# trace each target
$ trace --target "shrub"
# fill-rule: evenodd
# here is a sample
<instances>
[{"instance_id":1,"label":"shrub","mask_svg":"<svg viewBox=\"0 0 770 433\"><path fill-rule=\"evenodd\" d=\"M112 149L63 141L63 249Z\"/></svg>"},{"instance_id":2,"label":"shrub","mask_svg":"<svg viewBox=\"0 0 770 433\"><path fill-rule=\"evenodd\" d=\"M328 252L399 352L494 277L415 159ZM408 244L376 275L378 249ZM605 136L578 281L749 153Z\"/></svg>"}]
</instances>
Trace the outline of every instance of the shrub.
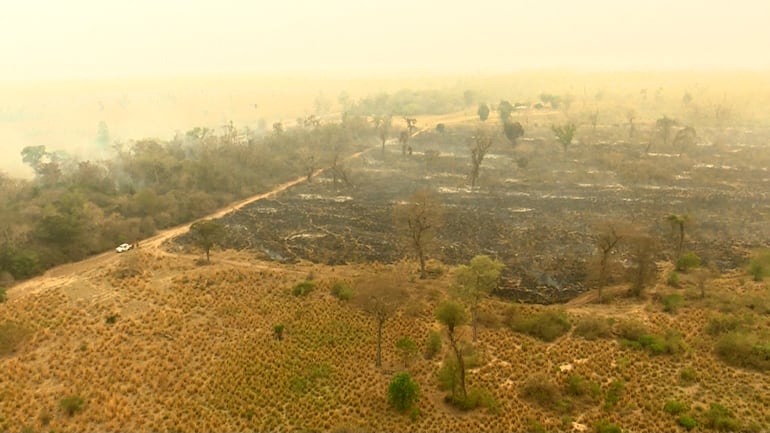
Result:
<instances>
[{"instance_id":1,"label":"shrub","mask_svg":"<svg viewBox=\"0 0 770 433\"><path fill-rule=\"evenodd\" d=\"M583 376L576 374L572 374L566 379L566 394L576 397L584 397L588 396L595 397L599 394L600 390L599 385L589 381Z\"/></svg>"},{"instance_id":2,"label":"shrub","mask_svg":"<svg viewBox=\"0 0 770 433\"><path fill-rule=\"evenodd\" d=\"M499 404L493 395L485 390L477 389L473 389L467 392L467 398L463 400L460 396L456 395L454 399L451 400L451 404L460 410L467 411L475 409L480 406L488 409L492 414L499 414Z\"/></svg>"},{"instance_id":3,"label":"shrub","mask_svg":"<svg viewBox=\"0 0 770 433\"><path fill-rule=\"evenodd\" d=\"M685 404L676 400L668 400L664 405L664 411L672 415L676 415L680 414L689 410L689 407Z\"/></svg>"},{"instance_id":4,"label":"shrub","mask_svg":"<svg viewBox=\"0 0 770 433\"><path fill-rule=\"evenodd\" d=\"M613 407L619 400L624 388L624 381L616 380L611 382L608 390L605 396L605 407L609 409Z\"/></svg>"},{"instance_id":5,"label":"shrub","mask_svg":"<svg viewBox=\"0 0 770 433\"><path fill-rule=\"evenodd\" d=\"M286 327L282 324L277 324L273 326L274 338L280 341L281 341L283 337L283 333Z\"/></svg>"},{"instance_id":6,"label":"shrub","mask_svg":"<svg viewBox=\"0 0 770 433\"><path fill-rule=\"evenodd\" d=\"M558 387L546 376L541 374L531 377L523 386L521 392L521 396L526 399L534 402L545 408L555 409L561 399L561 396Z\"/></svg>"},{"instance_id":7,"label":"shrub","mask_svg":"<svg viewBox=\"0 0 770 433\"><path fill-rule=\"evenodd\" d=\"M105 320L106 324L107 324L111 325L116 323L119 316L118 314L112 314L108 316L107 316Z\"/></svg>"},{"instance_id":8,"label":"shrub","mask_svg":"<svg viewBox=\"0 0 770 433\"><path fill-rule=\"evenodd\" d=\"M716 353L724 362L738 367L749 368L761 371L770 370L770 344L759 341L757 335L737 332L731 332L723 336L717 341L716 348Z\"/></svg>"},{"instance_id":9,"label":"shrub","mask_svg":"<svg viewBox=\"0 0 770 433\"><path fill-rule=\"evenodd\" d=\"M690 367L684 367L680 372L680 381L684 384L690 384L694 383L697 379L697 375L694 369Z\"/></svg>"},{"instance_id":10,"label":"shrub","mask_svg":"<svg viewBox=\"0 0 770 433\"><path fill-rule=\"evenodd\" d=\"M353 294L353 288L345 282L340 280L336 280L332 285L330 290L331 294L340 300L347 301L352 298Z\"/></svg>"},{"instance_id":11,"label":"shrub","mask_svg":"<svg viewBox=\"0 0 770 433\"><path fill-rule=\"evenodd\" d=\"M4 287L0 287L0 303L4 303L7 299L7 289Z\"/></svg>"},{"instance_id":12,"label":"shrub","mask_svg":"<svg viewBox=\"0 0 770 433\"><path fill-rule=\"evenodd\" d=\"M676 265L676 269L679 271L685 272L691 269L699 267L701 264L701 258L694 252L690 251L690 252L685 253L677 260Z\"/></svg>"},{"instance_id":13,"label":"shrub","mask_svg":"<svg viewBox=\"0 0 770 433\"><path fill-rule=\"evenodd\" d=\"M540 339L547 342L553 341L566 333L570 330L571 325L567 316L563 311L551 310L549 309L537 314L524 318L517 318L515 317L511 319L511 327L514 331L524 333Z\"/></svg>"},{"instance_id":14,"label":"shrub","mask_svg":"<svg viewBox=\"0 0 770 433\"><path fill-rule=\"evenodd\" d=\"M293 392L299 394L303 393L307 390L308 386L308 382L306 378L302 376L295 376L290 379L289 389Z\"/></svg>"},{"instance_id":15,"label":"shrub","mask_svg":"<svg viewBox=\"0 0 770 433\"><path fill-rule=\"evenodd\" d=\"M587 340L595 340L601 338L608 338L612 335L610 323L607 319L596 317L585 317L580 319L573 332L577 335Z\"/></svg>"},{"instance_id":16,"label":"shrub","mask_svg":"<svg viewBox=\"0 0 770 433\"><path fill-rule=\"evenodd\" d=\"M672 287L676 287L676 288L680 287L680 280L679 275L676 271L672 271L669 275L667 279L667 284Z\"/></svg>"},{"instance_id":17,"label":"shrub","mask_svg":"<svg viewBox=\"0 0 770 433\"><path fill-rule=\"evenodd\" d=\"M716 336L730 332L738 331L742 327L744 323L749 322L749 320L741 319L740 317L730 314L721 314L717 313L709 318L705 330L709 335Z\"/></svg>"},{"instance_id":18,"label":"shrub","mask_svg":"<svg viewBox=\"0 0 770 433\"><path fill-rule=\"evenodd\" d=\"M740 424L732 415L731 411L727 408L717 403L711 403L709 410L705 415L705 426L720 431L728 431L732 432L741 430Z\"/></svg>"},{"instance_id":19,"label":"shrub","mask_svg":"<svg viewBox=\"0 0 770 433\"><path fill-rule=\"evenodd\" d=\"M315 286L314 281L310 280L305 280L296 284L291 292L295 296L305 296L314 290Z\"/></svg>"},{"instance_id":20,"label":"shrub","mask_svg":"<svg viewBox=\"0 0 770 433\"><path fill-rule=\"evenodd\" d=\"M672 313L672 314L676 313L679 308L685 299L679 294L671 294L666 296L662 300L663 306L663 310L668 313Z\"/></svg>"},{"instance_id":21,"label":"shrub","mask_svg":"<svg viewBox=\"0 0 770 433\"><path fill-rule=\"evenodd\" d=\"M770 270L770 249L760 249L753 252L749 262L749 272L753 277L754 281L762 281L766 276Z\"/></svg>"},{"instance_id":22,"label":"shrub","mask_svg":"<svg viewBox=\"0 0 770 433\"><path fill-rule=\"evenodd\" d=\"M397 349L400 357L404 366L408 366L414 359L418 353L418 349L417 345L413 340L408 337L402 337L394 344Z\"/></svg>"},{"instance_id":23,"label":"shrub","mask_svg":"<svg viewBox=\"0 0 770 433\"><path fill-rule=\"evenodd\" d=\"M11 322L4 322L0 327L0 356L3 356L11 354L15 351L17 347L26 337L29 333L28 329L18 324Z\"/></svg>"},{"instance_id":24,"label":"shrub","mask_svg":"<svg viewBox=\"0 0 770 433\"><path fill-rule=\"evenodd\" d=\"M685 415L681 415L678 419L678 423L683 427L688 430L691 430L697 426L697 422L691 416L684 414Z\"/></svg>"},{"instance_id":25,"label":"shrub","mask_svg":"<svg viewBox=\"0 0 770 433\"><path fill-rule=\"evenodd\" d=\"M409 373L399 373L394 376L388 387L388 400L389 404L400 412L404 412L415 404L419 397L419 385L414 381Z\"/></svg>"},{"instance_id":26,"label":"shrub","mask_svg":"<svg viewBox=\"0 0 770 433\"><path fill-rule=\"evenodd\" d=\"M638 321L632 320L628 320L626 321L621 321L619 324L617 329L619 338L631 341L637 341L644 335L648 333L647 327L642 323Z\"/></svg>"},{"instance_id":27,"label":"shrub","mask_svg":"<svg viewBox=\"0 0 770 433\"><path fill-rule=\"evenodd\" d=\"M436 331L430 331L426 338L425 347L425 355L426 359L431 359L437 355L441 351L442 347L442 341L440 333Z\"/></svg>"},{"instance_id":28,"label":"shrub","mask_svg":"<svg viewBox=\"0 0 770 433\"><path fill-rule=\"evenodd\" d=\"M623 433L620 427L606 420L601 420L596 423L595 428L595 433Z\"/></svg>"},{"instance_id":29,"label":"shrub","mask_svg":"<svg viewBox=\"0 0 770 433\"><path fill-rule=\"evenodd\" d=\"M60 406L68 416L72 416L82 410L85 403L84 399L80 396L76 395L71 395L60 400Z\"/></svg>"}]
</instances>

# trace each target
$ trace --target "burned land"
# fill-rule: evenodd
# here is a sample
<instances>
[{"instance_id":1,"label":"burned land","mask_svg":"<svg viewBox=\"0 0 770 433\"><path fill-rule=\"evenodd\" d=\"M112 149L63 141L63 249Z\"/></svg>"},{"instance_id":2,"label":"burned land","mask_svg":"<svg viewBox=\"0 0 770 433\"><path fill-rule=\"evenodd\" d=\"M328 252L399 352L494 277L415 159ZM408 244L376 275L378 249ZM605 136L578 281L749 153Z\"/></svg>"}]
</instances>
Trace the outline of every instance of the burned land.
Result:
<instances>
[{"instance_id":1,"label":"burned land","mask_svg":"<svg viewBox=\"0 0 770 433\"><path fill-rule=\"evenodd\" d=\"M618 221L642 227L663 241L656 257L661 260L671 257L676 236L665 216L678 213L690 217L685 247L722 272L743 266L749 251L768 242L770 235L764 221L770 208L767 195L769 159L761 146L769 131L731 130L706 131L709 138L685 145L657 143L653 146L618 137L621 127L610 127L583 136L582 142L574 142L565 150L554 141L550 129L532 124L528 135L513 145L500 134L482 163L477 187L469 188L470 144L478 131L470 126L447 128L444 133L428 130L412 138L406 151L393 139L384 148L376 147L344 164L345 182L329 170L271 199L261 200L223 218L228 233L222 247L252 250L264 259L285 262L303 260L330 265L373 262L393 263L410 254L402 232L394 222L393 208L419 189L428 189L436 195L445 213L428 256L445 265L458 265L480 254L494 256L506 265L498 294L506 297L536 303L563 302L588 289L587 279L596 249L596 227L607 221ZM182 244L189 242L184 237L176 240ZM623 279L618 273L610 278Z\"/></svg>"}]
</instances>

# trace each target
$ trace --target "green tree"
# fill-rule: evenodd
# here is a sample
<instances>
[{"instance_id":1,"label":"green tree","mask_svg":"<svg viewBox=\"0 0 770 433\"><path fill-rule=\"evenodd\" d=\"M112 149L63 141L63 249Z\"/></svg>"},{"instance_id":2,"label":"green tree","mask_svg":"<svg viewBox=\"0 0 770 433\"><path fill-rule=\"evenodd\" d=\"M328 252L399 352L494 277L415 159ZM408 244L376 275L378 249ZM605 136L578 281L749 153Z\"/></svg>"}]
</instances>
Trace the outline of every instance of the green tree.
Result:
<instances>
[{"instance_id":1,"label":"green tree","mask_svg":"<svg viewBox=\"0 0 770 433\"><path fill-rule=\"evenodd\" d=\"M394 217L397 227L406 235L407 243L414 251L420 263L420 278L426 278L426 254L434 242L436 233L443 223L443 209L435 194L426 189L421 189L410 196L406 203L397 205L394 209Z\"/></svg>"},{"instance_id":2,"label":"green tree","mask_svg":"<svg viewBox=\"0 0 770 433\"><path fill-rule=\"evenodd\" d=\"M462 298L466 300L470 307L472 327L472 339L475 343L477 339L478 311L481 300L498 287L501 272L504 267L503 263L486 255L480 255L475 257L471 260L469 265L462 265L458 267L455 273L455 280Z\"/></svg>"},{"instance_id":3,"label":"green tree","mask_svg":"<svg viewBox=\"0 0 770 433\"><path fill-rule=\"evenodd\" d=\"M506 122L503 126L503 130L506 137L511 143L511 144L515 146L518 138L524 135L524 131L523 127L520 122Z\"/></svg>"},{"instance_id":4,"label":"green tree","mask_svg":"<svg viewBox=\"0 0 770 433\"><path fill-rule=\"evenodd\" d=\"M395 346L398 352L403 364L405 368L409 366L416 356L419 350L417 345L411 338L407 337L403 337L396 341Z\"/></svg>"},{"instance_id":5,"label":"green tree","mask_svg":"<svg viewBox=\"0 0 770 433\"><path fill-rule=\"evenodd\" d=\"M680 152L691 148L696 145L697 141L697 134L694 128L687 126L677 132L674 138L673 142L674 146L680 150Z\"/></svg>"},{"instance_id":6,"label":"green tree","mask_svg":"<svg viewBox=\"0 0 770 433\"><path fill-rule=\"evenodd\" d=\"M658 242L652 236L645 234L638 234L628 238L628 243L630 251L631 267L629 268L631 283L631 288L630 292L632 296L640 297L644 289L655 280L657 272L655 261L655 254L657 250Z\"/></svg>"},{"instance_id":7,"label":"green tree","mask_svg":"<svg viewBox=\"0 0 770 433\"><path fill-rule=\"evenodd\" d=\"M457 361L460 386L463 401L467 400L467 394L465 380L465 365L462 353L458 343L458 338L456 334L457 328L467 323L467 315L463 307L458 303L451 301L447 301L439 306L436 313L437 320L441 323L446 326L449 340Z\"/></svg>"},{"instance_id":8,"label":"green tree","mask_svg":"<svg viewBox=\"0 0 770 433\"><path fill-rule=\"evenodd\" d=\"M488 118L490 113L490 109L486 103L481 103L479 105L477 113L481 121L486 121Z\"/></svg>"},{"instance_id":9,"label":"green tree","mask_svg":"<svg viewBox=\"0 0 770 433\"><path fill-rule=\"evenodd\" d=\"M189 229L194 243L199 247L205 251L207 263L210 263L210 251L212 247L220 241L224 233L224 226L217 221L211 219L198 221L192 224Z\"/></svg>"},{"instance_id":10,"label":"green tree","mask_svg":"<svg viewBox=\"0 0 770 433\"><path fill-rule=\"evenodd\" d=\"M412 378L410 374L406 372L395 374L388 387L388 401L391 406L400 412L404 412L415 405L419 398L420 392L419 385Z\"/></svg>"},{"instance_id":11,"label":"green tree","mask_svg":"<svg viewBox=\"0 0 770 433\"><path fill-rule=\"evenodd\" d=\"M557 141L562 145L565 152L566 152L568 147L572 142L574 135L576 131L576 127L574 123L570 122L563 125L552 125L552 130L556 135Z\"/></svg>"},{"instance_id":12,"label":"green tree","mask_svg":"<svg viewBox=\"0 0 770 433\"><path fill-rule=\"evenodd\" d=\"M511 103L506 100L502 100L498 106L498 112L501 120L504 124L508 122L510 118L513 111L513 107Z\"/></svg>"}]
</instances>

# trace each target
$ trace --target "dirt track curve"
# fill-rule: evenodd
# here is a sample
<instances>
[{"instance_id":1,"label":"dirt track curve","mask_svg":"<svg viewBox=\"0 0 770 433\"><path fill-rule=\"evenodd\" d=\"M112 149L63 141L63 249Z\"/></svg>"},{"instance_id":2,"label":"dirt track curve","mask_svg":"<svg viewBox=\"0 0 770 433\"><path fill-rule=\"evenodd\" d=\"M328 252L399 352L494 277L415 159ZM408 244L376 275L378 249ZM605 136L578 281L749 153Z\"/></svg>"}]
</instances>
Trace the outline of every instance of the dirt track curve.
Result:
<instances>
[{"instance_id":1,"label":"dirt track curve","mask_svg":"<svg viewBox=\"0 0 770 433\"><path fill-rule=\"evenodd\" d=\"M8 291L8 298L12 300L31 293L36 293L71 282L78 277L92 273L109 264L116 262L120 256L112 250L76 262L60 265L50 269L41 275L13 286ZM161 231L154 236L138 241L142 250L158 254L169 254L160 248L164 242L188 231L191 224L202 219L216 219L236 211L245 206L260 200L270 198L290 188L306 181L306 176L301 176L277 186L270 191L252 196L227 206L213 213L194 221ZM445 123L455 123L469 120L474 116L456 115L456 116L440 118ZM379 148L381 144L377 144L351 155L344 160L348 161L357 158L366 153ZM415 131L413 137L430 129L426 126L419 130ZM328 168L320 168L312 176L317 176L323 173ZM396 139L390 139L389 144L397 143Z\"/></svg>"}]
</instances>

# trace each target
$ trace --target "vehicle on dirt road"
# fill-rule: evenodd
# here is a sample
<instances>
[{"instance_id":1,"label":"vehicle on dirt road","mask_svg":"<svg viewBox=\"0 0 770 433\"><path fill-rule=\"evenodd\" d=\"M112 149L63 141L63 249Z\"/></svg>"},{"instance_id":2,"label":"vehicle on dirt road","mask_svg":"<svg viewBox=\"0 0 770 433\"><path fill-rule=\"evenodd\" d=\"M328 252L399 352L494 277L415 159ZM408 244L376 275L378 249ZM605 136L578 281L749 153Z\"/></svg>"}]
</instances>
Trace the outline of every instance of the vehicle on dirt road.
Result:
<instances>
[{"instance_id":1,"label":"vehicle on dirt road","mask_svg":"<svg viewBox=\"0 0 770 433\"><path fill-rule=\"evenodd\" d=\"M131 249L132 249L133 245L127 243L123 243L116 248L116 252L119 253L125 252Z\"/></svg>"}]
</instances>

